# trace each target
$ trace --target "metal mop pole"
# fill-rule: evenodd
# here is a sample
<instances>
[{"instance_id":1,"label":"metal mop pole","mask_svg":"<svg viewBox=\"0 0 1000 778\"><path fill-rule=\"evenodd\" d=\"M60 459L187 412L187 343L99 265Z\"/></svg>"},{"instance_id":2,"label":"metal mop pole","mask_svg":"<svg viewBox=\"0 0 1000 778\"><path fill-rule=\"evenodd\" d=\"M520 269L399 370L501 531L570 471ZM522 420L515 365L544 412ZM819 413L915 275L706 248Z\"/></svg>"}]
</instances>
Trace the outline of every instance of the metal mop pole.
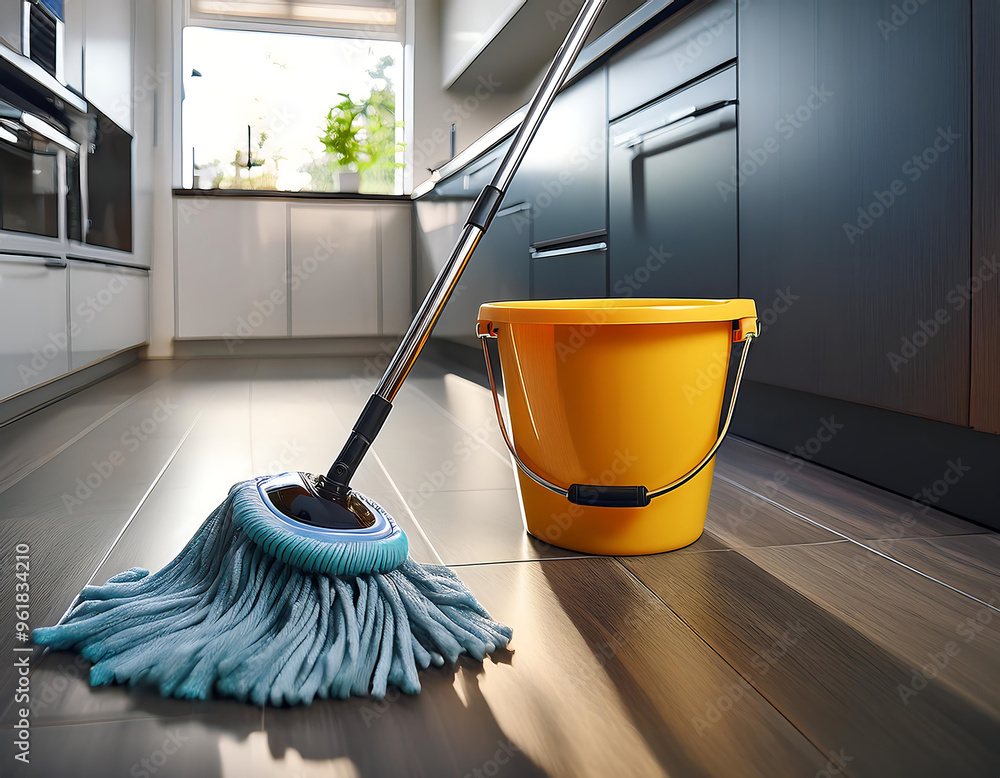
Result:
<instances>
[{"instance_id":1,"label":"metal mop pole","mask_svg":"<svg viewBox=\"0 0 1000 778\"><path fill-rule=\"evenodd\" d=\"M350 480L391 410L391 403L419 355L467 264L497 211L510 183L553 100L560 90L606 0L587 0L555 56L528 107L527 112L492 182L483 189L476 201L455 247L430 288L378 386L359 417L346 444L325 478L318 478L317 489L325 496L342 499L349 490Z\"/></svg>"}]
</instances>

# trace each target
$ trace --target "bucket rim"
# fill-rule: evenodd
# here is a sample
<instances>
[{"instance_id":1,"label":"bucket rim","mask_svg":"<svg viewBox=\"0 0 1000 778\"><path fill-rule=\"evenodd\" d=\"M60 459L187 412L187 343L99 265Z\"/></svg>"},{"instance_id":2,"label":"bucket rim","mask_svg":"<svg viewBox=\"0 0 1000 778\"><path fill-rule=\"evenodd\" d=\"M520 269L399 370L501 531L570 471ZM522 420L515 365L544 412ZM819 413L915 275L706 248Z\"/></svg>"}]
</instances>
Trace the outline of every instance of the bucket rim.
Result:
<instances>
[{"instance_id":1,"label":"bucket rim","mask_svg":"<svg viewBox=\"0 0 1000 778\"><path fill-rule=\"evenodd\" d=\"M756 319L755 300L746 298L724 299L666 298L595 298L587 299L513 301L483 303L479 311L479 323L538 324L652 324L717 322Z\"/></svg>"}]
</instances>

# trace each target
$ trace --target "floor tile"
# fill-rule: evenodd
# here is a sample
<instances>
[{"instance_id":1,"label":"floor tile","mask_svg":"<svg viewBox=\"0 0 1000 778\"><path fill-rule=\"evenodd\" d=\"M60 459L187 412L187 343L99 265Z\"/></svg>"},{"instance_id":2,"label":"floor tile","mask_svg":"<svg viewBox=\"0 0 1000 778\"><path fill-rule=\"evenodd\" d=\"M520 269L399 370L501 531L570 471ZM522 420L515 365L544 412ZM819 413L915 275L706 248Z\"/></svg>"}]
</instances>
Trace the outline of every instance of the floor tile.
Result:
<instances>
[{"instance_id":1,"label":"floor tile","mask_svg":"<svg viewBox=\"0 0 1000 778\"><path fill-rule=\"evenodd\" d=\"M998 687L996 660L1000 637L995 621L967 642L959 624L979 613L975 603L850 543L626 559L623 563L824 753L846 755L848 774L859 776L994 775L1000 765L1000 741L996 740Z\"/></svg>"}]
</instances>

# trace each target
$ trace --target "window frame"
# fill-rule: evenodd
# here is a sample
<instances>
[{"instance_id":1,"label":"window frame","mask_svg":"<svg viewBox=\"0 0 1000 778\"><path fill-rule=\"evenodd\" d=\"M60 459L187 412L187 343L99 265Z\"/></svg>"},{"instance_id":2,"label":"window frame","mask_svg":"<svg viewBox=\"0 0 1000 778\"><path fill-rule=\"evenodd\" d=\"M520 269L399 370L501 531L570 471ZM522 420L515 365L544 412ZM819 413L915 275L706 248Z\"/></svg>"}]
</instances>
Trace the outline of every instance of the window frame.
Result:
<instances>
[{"instance_id":1,"label":"window frame","mask_svg":"<svg viewBox=\"0 0 1000 778\"><path fill-rule=\"evenodd\" d=\"M395 41L401 44L402 56L398 66L402 75L397 90L397 104L402 106L401 118L403 122L402 181L402 196L410 196L413 179L412 121L414 113L412 103L413 87L413 17L415 0L392 0L397 14L396 33L305 24L204 17L192 14L190 0L173 0L173 117L172 169L173 189L194 193L198 190L184 186L183 159L183 36L185 27L202 27L218 29L283 34L300 34L349 40ZM225 191L233 196L260 196L261 191L266 191L271 196L289 195L297 198L314 196L318 199L330 196L328 192L294 192L285 190L248 190L233 189ZM352 193L352 197L364 199L368 194Z\"/></svg>"}]
</instances>

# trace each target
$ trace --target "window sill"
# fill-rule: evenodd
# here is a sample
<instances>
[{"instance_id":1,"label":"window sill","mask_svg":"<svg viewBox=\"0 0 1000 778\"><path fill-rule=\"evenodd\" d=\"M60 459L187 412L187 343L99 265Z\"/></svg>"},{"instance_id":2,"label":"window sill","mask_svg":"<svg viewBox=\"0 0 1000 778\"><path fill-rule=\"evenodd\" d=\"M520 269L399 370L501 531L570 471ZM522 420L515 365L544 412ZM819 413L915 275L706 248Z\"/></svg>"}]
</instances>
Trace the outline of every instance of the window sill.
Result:
<instances>
[{"instance_id":1,"label":"window sill","mask_svg":"<svg viewBox=\"0 0 1000 778\"><path fill-rule=\"evenodd\" d=\"M206 189L190 189L174 188L172 192L174 197L219 197L297 200L342 200L365 201L396 201L407 202L411 200L410 195L402 194L398 195L362 193L326 192L293 192L266 190Z\"/></svg>"}]
</instances>

